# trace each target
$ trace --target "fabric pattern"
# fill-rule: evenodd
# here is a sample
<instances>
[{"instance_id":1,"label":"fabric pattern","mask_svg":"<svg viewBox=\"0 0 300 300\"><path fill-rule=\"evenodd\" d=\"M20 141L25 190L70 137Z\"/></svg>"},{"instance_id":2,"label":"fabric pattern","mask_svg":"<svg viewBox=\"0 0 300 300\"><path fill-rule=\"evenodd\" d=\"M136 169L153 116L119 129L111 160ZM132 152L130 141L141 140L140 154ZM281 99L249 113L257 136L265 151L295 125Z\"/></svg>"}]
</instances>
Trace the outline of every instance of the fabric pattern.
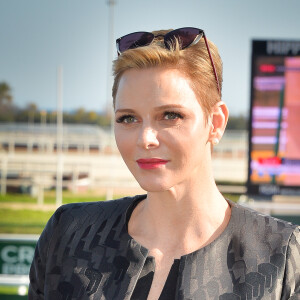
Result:
<instances>
[{"instance_id":1,"label":"fabric pattern","mask_svg":"<svg viewBox=\"0 0 300 300\"><path fill-rule=\"evenodd\" d=\"M130 237L127 231L126 212L130 206L145 199L146 195L103 202L70 204L60 207L50 219L38 242L30 273L29 299L69 300L78 299L117 300L130 299L148 255L148 250ZM276 299L300 299L300 236L299 227L286 222L263 215L232 202L232 214L228 225L222 234L210 244L192 253L180 257L179 272L176 289L176 300L207 299L233 300L238 299Z\"/></svg>"}]
</instances>

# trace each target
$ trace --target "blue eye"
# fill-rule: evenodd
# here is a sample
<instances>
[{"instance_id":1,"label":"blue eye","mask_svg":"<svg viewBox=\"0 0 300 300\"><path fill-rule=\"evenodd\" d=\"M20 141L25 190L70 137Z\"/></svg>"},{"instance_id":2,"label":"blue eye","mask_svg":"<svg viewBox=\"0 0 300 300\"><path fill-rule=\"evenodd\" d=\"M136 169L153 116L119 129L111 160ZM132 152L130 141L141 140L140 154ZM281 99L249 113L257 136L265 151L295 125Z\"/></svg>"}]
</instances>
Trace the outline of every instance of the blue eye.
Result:
<instances>
[{"instance_id":1,"label":"blue eye","mask_svg":"<svg viewBox=\"0 0 300 300\"><path fill-rule=\"evenodd\" d=\"M126 115L122 116L116 120L117 123L121 123L130 124L136 122L136 118L134 116L130 115Z\"/></svg>"},{"instance_id":2,"label":"blue eye","mask_svg":"<svg viewBox=\"0 0 300 300\"><path fill-rule=\"evenodd\" d=\"M174 112L165 112L164 115L164 119L169 120L183 119L183 116L181 114Z\"/></svg>"}]
</instances>

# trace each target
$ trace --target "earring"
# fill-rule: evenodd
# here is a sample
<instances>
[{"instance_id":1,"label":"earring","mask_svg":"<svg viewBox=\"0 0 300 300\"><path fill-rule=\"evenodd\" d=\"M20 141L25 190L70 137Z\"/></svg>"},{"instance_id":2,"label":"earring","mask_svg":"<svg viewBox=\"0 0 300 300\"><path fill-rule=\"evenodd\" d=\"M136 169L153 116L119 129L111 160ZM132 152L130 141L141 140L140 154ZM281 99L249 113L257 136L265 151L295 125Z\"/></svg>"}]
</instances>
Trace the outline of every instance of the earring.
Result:
<instances>
[{"instance_id":1,"label":"earring","mask_svg":"<svg viewBox=\"0 0 300 300\"><path fill-rule=\"evenodd\" d=\"M213 138L212 141L212 143L214 146L218 144L219 143L219 139L217 138Z\"/></svg>"}]
</instances>

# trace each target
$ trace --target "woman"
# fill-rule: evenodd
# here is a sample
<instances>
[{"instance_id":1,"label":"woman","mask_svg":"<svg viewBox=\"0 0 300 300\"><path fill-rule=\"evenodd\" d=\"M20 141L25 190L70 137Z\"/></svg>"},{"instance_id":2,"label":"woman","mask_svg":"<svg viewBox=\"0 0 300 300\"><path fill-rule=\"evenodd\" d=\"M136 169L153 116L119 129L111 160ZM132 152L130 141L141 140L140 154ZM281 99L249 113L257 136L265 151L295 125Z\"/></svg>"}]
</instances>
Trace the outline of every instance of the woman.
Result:
<instances>
[{"instance_id":1,"label":"woman","mask_svg":"<svg viewBox=\"0 0 300 300\"><path fill-rule=\"evenodd\" d=\"M107 202L72 204L60 207L50 220L39 240L30 274L29 299L229 299L300 299L300 243L299 228L283 221L259 214L226 200L217 189L212 175L211 156L212 149L221 139L228 117L228 109L221 100L222 64L216 46L207 41L203 31L195 28L182 28L174 31L142 32L130 34L117 40L119 57L115 61L113 94L115 113L115 134L117 145L126 164L147 195L125 198Z\"/></svg>"}]
</instances>

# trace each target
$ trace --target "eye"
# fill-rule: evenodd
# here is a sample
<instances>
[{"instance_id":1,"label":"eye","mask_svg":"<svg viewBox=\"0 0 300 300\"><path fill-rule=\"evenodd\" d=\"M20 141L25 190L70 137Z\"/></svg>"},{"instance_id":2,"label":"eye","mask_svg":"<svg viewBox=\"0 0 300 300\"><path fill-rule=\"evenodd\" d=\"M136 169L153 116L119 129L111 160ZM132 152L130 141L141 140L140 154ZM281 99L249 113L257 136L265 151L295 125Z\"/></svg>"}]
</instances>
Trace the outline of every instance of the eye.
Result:
<instances>
[{"instance_id":1,"label":"eye","mask_svg":"<svg viewBox=\"0 0 300 300\"><path fill-rule=\"evenodd\" d=\"M120 117L116 120L117 123L121 123L130 124L135 123L137 121L135 117L131 115L124 115Z\"/></svg>"},{"instance_id":2,"label":"eye","mask_svg":"<svg viewBox=\"0 0 300 300\"><path fill-rule=\"evenodd\" d=\"M183 119L183 116L181 114L174 112L165 112L164 115L164 119L166 120L170 120Z\"/></svg>"}]
</instances>

